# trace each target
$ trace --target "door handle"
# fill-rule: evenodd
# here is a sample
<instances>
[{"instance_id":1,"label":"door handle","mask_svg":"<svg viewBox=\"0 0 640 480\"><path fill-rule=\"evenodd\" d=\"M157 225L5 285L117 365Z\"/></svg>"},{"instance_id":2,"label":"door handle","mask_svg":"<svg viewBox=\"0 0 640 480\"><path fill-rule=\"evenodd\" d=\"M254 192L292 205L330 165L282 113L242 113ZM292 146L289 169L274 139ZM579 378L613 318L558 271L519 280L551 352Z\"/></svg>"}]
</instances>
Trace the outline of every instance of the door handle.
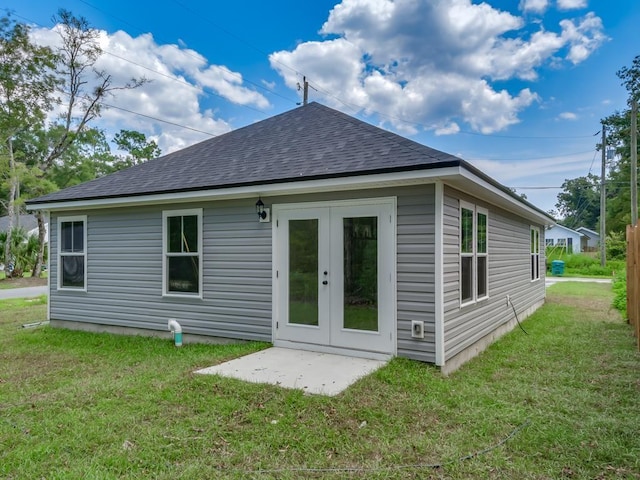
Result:
<instances>
[{"instance_id":1,"label":"door handle","mask_svg":"<svg viewBox=\"0 0 640 480\"><path fill-rule=\"evenodd\" d=\"M327 285L328 283L327 279L326 281L325 279L322 283L323 285Z\"/></svg>"}]
</instances>

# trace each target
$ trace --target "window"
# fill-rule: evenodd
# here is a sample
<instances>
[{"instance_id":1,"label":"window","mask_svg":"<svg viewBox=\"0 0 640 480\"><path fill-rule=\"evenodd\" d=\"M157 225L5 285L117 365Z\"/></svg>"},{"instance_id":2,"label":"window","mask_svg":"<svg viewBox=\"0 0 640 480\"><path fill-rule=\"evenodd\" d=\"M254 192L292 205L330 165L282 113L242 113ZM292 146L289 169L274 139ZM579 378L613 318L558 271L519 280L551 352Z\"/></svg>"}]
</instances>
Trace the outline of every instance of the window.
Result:
<instances>
[{"instance_id":1,"label":"window","mask_svg":"<svg viewBox=\"0 0 640 480\"><path fill-rule=\"evenodd\" d=\"M191 210L167 211L163 212L163 250L164 254L163 267L163 295L194 296L202 297L202 209L193 209Z\"/></svg>"},{"instance_id":2,"label":"window","mask_svg":"<svg viewBox=\"0 0 640 480\"><path fill-rule=\"evenodd\" d=\"M530 246L531 258L531 281L539 280L540 276L540 230L536 227L531 227L530 234L531 242ZM560 243L560 240L557 241Z\"/></svg>"},{"instance_id":3,"label":"window","mask_svg":"<svg viewBox=\"0 0 640 480\"><path fill-rule=\"evenodd\" d=\"M58 289L73 289L86 291L87 266L86 245L86 216L75 216L73 217L59 217L58 222Z\"/></svg>"},{"instance_id":4,"label":"window","mask_svg":"<svg viewBox=\"0 0 640 480\"><path fill-rule=\"evenodd\" d=\"M562 246L562 247L566 246L566 239L564 238L559 238L561 239L557 239L557 241L556 245L558 246Z\"/></svg>"},{"instance_id":5,"label":"window","mask_svg":"<svg viewBox=\"0 0 640 480\"><path fill-rule=\"evenodd\" d=\"M554 244L554 239L552 238L546 238L545 241L546 246L552 247Z\"/></svg>"},{"instance_id":6,"label":"window","mask_svg":"<svg viewBox=\"0 0 640 480\"><path fill-rule=\"evenodd\" d=\"M461 304L470 303L488 296L488 214L486 210L461 201L460 216L460 278Z\"/></svg>"}]
</instances>

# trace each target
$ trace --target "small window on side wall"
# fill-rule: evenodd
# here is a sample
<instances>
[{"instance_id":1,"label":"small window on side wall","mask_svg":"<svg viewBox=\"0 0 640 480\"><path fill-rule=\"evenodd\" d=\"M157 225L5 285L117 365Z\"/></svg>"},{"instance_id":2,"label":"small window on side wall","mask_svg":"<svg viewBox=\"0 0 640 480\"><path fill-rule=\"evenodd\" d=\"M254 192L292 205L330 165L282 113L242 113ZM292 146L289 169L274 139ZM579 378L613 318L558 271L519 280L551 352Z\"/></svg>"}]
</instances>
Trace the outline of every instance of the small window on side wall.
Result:
<instances>
[{"instance_id":1,"label":"small window on side wall","mask_svg":"<svg viewBox=\"0 0 640 480\"><path fill-rule=\"evenodd\" d=\"M461 202L460 211L460 301L462 305L471 303L488 297L488 210L465 202Z\"/></svg>"},{"instance_id":2,"label":"small window on side wall","mask_svg":"<svg viewBox=\"0 0 640 480\"><path fill-rule=\"evenodd\" d=\"M65 289L86 291L87 278L86 231L87 216L75 216L73 217L59 217L58 222L58 289Z\"/></svg>"},{"instance_id":3,"label":"small window on side wall","mask_svg":"<svg viewBox=\"0 0 640 480\"><path fill-rule=\"evenodd\" d=\"M163 294L169 296L202 296L202 209L167 211L163 212Z\"/></svg>"},{"instance_id":4,"label":"small window on side wall","mask_svg":"<svg viewBox=\"0 0 640 480\"><path fill-rule=\"evenodd\" d=\"M531 241L530 245L531 263L531 281L535 281L540 279L540 228L532 226L530 230L530 235Z\"/></svg>"}]
</instances>

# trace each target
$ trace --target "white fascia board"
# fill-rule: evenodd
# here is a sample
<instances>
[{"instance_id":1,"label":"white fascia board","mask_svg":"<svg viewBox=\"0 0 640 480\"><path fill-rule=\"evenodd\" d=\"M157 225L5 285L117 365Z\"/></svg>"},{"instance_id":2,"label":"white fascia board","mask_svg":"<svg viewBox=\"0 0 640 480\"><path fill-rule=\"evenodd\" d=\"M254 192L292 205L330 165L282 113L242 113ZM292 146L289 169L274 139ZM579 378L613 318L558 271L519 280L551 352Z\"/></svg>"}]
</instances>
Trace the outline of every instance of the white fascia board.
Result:
<instances>
[{"instance_id":1,"label":"white fascia board","mask_svg":"<svg viewBox=\"0 0 640 480\"><path fill-rule=\"evenodd\" d=\"M172 193L71 201L52 202L28 205L27 210L31 211L38 210L55 211L95 209L163 204L171 204L202 201L237 199L264 196L289 195L333 191L345 191L362 189L424 184L459 176L460 172L460 167L448 167L385 173L301 181L203 190Z\"/></svg>"},{"instance_id":2,"label":"white fascia board","mask_svg":"<svg viewBox=\"0 0 640 480\"><path fill-rule=\"evenodd\" d=\"M185 203L190 202L236 199L325 192L330 191L343 191L425 184L439 181L461 188L475 196L486 199L497 205L545 225L555 225L546 215L519 201L494 185L461 166L361 175L312 180L306 180L256 185L192 191L71 201L51 202L27 205L27 210L63 211L126 207L149 205ZM476 186L476 190L469 187Z\"/></svg>"}]
</instances>

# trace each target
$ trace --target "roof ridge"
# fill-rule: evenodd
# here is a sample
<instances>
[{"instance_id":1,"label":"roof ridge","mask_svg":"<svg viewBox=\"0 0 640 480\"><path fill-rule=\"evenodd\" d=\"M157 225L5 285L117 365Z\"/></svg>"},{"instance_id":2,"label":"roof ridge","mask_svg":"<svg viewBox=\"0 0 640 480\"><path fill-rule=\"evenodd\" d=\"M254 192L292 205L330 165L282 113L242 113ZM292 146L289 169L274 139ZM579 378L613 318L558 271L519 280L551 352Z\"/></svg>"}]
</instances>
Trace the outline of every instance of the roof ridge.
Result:
<instances>
[{"instance_id":1,"label":"roof ridge","mask_svg":"<svg viewBox=\"0 0 640 480\"><path fill-rule=\"evenodd\" d=\"M396 133L381 127L376 126L340 111L314 101L306 106L312 106L319 107L332 115L341 117L343 120L368 130L374 134L381 136L392 141L398 145L406 148L434 159L439 159L429 152L437 152L446 155L452 159L463 161L464 160L454 155L438 150L402 136Z\"/></svg>"}]
</instances>

